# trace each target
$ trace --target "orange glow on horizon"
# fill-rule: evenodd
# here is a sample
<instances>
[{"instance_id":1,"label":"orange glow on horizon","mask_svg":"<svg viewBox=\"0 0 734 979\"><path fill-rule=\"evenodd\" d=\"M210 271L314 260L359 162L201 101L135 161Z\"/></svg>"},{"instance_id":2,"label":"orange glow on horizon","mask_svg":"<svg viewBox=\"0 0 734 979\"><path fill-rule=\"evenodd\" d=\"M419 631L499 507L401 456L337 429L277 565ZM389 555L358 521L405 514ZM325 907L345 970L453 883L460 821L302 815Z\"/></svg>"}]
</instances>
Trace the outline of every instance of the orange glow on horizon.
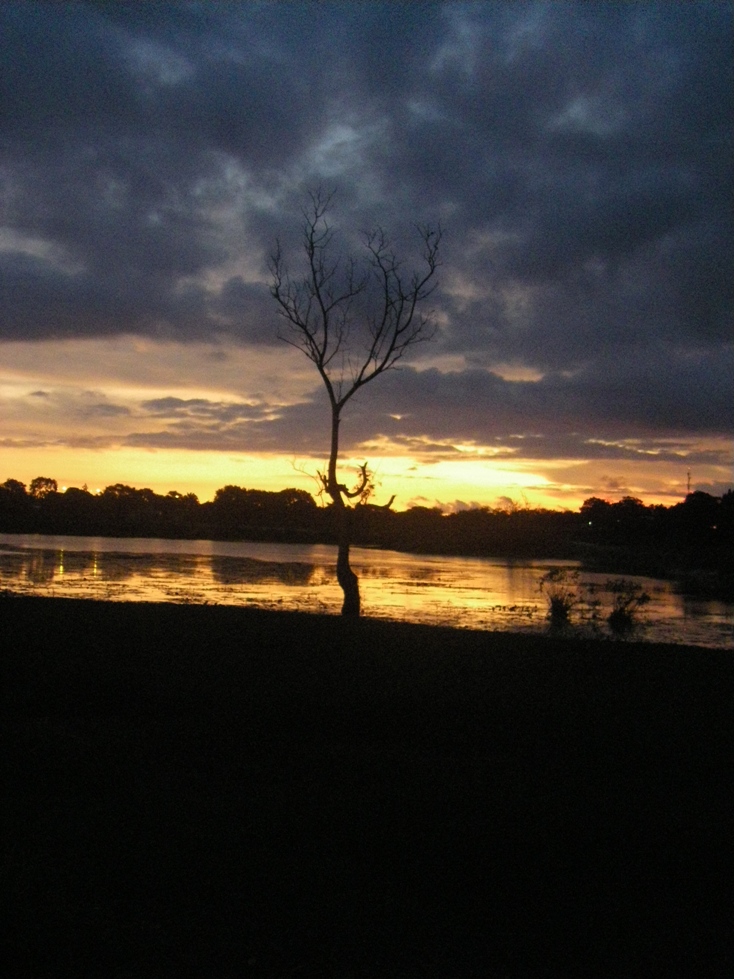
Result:
<instances>
[{"instance_id":1,"label":"orange glow on horizon","mask_svg":"<svg viewBox=\"0 0 734 979\"><path fill-rule=\"evenodd\" d=\"M28 484L39 475L55 479L60 486L88 486L92 491L117 483L166 492L195 493L202 502L212 499L218 489L229 484L272 491L295 487L316 496L320 488L315 474L324 467L328 441L328 405L308 360L287 345L239 347L218 342L187 344L122 336L109 339L49 340L38 344L4 343L0 385L0 426L3 434L1 479L14 478ZM343 454L342 471L346 484L356 479L356 467L367 459L376 479L375 503L385 503L394 493L396 510L421 505L451 510L478 506L499 507L510 505L577 510L586 498L596 496L613 501L627 495L667 506L686 497L688 468L694 468L692 487L720 493L731 484L731 441L722 437L650 438L648 450L644 439L628 437L557 440L575 447L581 458L544 458L537 455L554 443L526 429L498 438L488 429L483 440L474 432L462 439L460 427L447 435L422 433L413 421L401 435L398 413L387 434L376 434ZM298 455L258 451L258 447L313 445L321 451ZM416 369L438 364L442 370L462 370L462 358L415 361ZM511 364L495 367L499 375L532 381L533 373ZM200 398L201 406L184 405ZM582 456L588 444L591 459Z\"/></svg>"},{"instance_id":2,"label":"orange glow on horizon","mask_svg":"<svg viewBox=\"0 0 734 979\"><path fill-rule=\"evenodd\" d=\"M467 507L503 507L513 501L516 505L559 510L578 510L585 499L595 495L613 501L625 495L637 496L647 504L669 505L683 499L686 493L686 472L648 474L628 468L617 486L605 485L608 466L583 462L513 460L512 466L479 459L440 460L428 463L393 455L371 459L377 487L373 502L381 504L395 493L394 509L402 510L414 505L439 506L447 511ZM318 496L317 470L324 467L323 458L295 459L291 456L242 454L227 452L131 449L95 450L54 447L42 449L3 448L4 472L0 472L0 479L17 478L28 485L38 475L56 479L60 487L88 487L91 493L117 483L148 489L163 495L172 490L183 493L195 492L201 503L213 499L217 489L229 484L275 492L292 486ZM342 468L346 481L362 460L344 458Z\"/></svg>"}]
</instances>

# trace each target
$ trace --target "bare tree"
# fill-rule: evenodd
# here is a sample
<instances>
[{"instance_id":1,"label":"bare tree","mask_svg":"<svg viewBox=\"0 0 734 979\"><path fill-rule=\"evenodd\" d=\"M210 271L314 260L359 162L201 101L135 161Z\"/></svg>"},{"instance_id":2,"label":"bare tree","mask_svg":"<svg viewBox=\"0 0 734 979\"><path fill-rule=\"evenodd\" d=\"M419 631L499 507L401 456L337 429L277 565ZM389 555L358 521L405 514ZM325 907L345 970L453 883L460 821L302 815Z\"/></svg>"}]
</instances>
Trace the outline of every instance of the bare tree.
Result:
<instances>
[{"instance_id":1,"label":"bare tree","mask_svg":"<svg viewBox=\"0 0 734 979\"><path fill-rule=\"evenodd\" d=\"M430 318L418 308L434 290L441 230L424 227L418 228L422 250L420 271L406 271L381 227L364 235L362 255L334 253L335 234L326 217L334 194L320 191L310 194L310 203L304 210L302 241L304 268L297 274L291 275L278 240L270 258L271 292L286 326L280 337L303 353L314 364L326 388L331 408L331 440L328 467L318 475L337 512L339 525L337 579L344 595L342 615L359 616L361 607L358 578L350 566L351 518L353 502L365 499L373 487L367 462L360 466L357 485L350 489L338 476L339 432L343 408L358 390L397 364L411 347L432 337L435 331Z\"/></svg>"}]
</instances>

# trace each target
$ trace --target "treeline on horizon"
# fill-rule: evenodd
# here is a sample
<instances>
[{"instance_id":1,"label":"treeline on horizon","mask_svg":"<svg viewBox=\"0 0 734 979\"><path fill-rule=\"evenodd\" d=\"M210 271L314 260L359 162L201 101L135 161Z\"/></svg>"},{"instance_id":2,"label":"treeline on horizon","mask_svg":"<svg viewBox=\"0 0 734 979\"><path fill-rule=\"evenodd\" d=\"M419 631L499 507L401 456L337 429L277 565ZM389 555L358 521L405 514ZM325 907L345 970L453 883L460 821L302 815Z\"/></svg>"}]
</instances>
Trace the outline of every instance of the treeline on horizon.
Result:
<instances>
[{"instance_id":1,"label":"treeline on horizon","mask_svg":"<svg viewBox=\"0 0 734 979\"><path fill-rule=\"evenodd\" d=\"M589 565L598 557L608 566L616 555L628 572L668 575L694 568L713 568L734 573L734 491L730 490L720 498L698 490L672 506L648 505L630 495L614 503L592 496L575 512L512 506L501 508L482 507L445 513L440 509L415 506L401 512L363 502L353 510L352 540L355 545L414 552L474 556L505 556L583 559ZM28 485L11 478L0 484L0 532L66 535L262 541L292 543L334 543L337 530L333 506L320 506L308 492L292 488L274 492L229 485L217 490L214 499L201 504L195 494L172 491L165 495L121 484L111 485L96 494L73 486L60 493L55 479L39 476Z\"/></svg>"}]
</instances>

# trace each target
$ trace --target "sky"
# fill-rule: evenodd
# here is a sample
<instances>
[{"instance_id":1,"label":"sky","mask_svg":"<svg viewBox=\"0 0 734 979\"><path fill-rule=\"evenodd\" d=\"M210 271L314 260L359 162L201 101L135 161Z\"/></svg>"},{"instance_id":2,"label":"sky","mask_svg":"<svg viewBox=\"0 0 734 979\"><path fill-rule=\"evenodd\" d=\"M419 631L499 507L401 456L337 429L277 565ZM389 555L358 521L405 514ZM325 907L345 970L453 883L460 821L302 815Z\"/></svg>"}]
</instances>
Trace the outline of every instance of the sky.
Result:
<instances>
[{"instance_id":1,"label":"sky","mask_svg":"<svg viewBox=\"0 0 734 979\"><path fill-rule=\"evenodd\" d=\"M283 341L268 266L277 239L296 271L305 204L318 188L334 194L329 216L340 253L358 253L369 229L383 228L408 271L415 267L417 227L443 228L437 287L424 308L436 329L434 338L358 393L345 410L340 437L345 472L366 459L376 474L378 504L396 494L395 506L527 506L576 509L590 496L672 505L691 488L720 495L734 485L734 324L732 320L733 5L729 2L262 2L3 2L0 6L0 480L44 477L93 490L119 482L160 491L195 492L203 502L226 484L272 490L295 486L313 493L329 449L330 419L326 393L312 362Z\"/></svg>"}]
</instances>

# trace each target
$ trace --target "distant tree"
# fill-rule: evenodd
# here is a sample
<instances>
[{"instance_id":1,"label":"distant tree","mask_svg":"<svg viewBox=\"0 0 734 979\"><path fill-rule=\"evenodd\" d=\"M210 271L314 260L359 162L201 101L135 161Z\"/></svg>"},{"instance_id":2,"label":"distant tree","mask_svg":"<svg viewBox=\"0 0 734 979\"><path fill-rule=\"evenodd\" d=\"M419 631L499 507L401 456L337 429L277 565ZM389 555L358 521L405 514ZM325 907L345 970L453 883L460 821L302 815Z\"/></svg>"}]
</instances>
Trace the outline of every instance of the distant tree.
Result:
<instances>
[{"instance_id":1,"label":"distant tree","mask_svg":"<svg viewBox=\"0 0 734 979\"><path fill-rule=\"evenodd\" d=\"M596 497L591 497L584 501L580 509L581 516L585 518L592 519L598 515L607 515L612 505L611 503L603 499Z\"/></svg>"},{"instance_id":2,"label":"distant tree","mask_svg":"<svg viewBox=\"0 0 734 979\"><path fill-rule=\"evenodd\" d=\"M7 479L0 487L0 528L4 532L26 532L30 526L32 506L32 499L27 493L25 484L15 479Z\"/></svg>"},{"instance_id":3,"label":"distant tree","mask_svg":"<svg viewBox=\"0 0 734 979\"><path fill-rule=\"evenodd\" d=\"M146 506L160 499L151 488L146 488L140 489L119 483L107 486L103 491L100 498L105 501L124 501L140 506Z\"/></svg>"},{"instance_id":4,"label":"distant tree","mask_svg":"<svg viewBox=\"0 0 734 979\"><path fill-rule=\"evenodd\" d=\"M313 497L306 491L294 488L288 488L280 491L276 494L278 518L281 523L291 526L311 523L318 509Z\"/></svg>"},{"instance_id":5,"label":"distant tree","mask_svg":"<svg viewBox=\"0 0 734 979\"><path fill-rule=\"evenodd\" d=\"M358 579L350 565L350 518L352 501L365 500L374 487L367 463L360 466L357 484L350 489L338 475L339 431L343 408L360 389L396 365L413 345L431 338L434 332L430 317L418 310L434 289L441 230L427 227L418 229L422 250L420 271L406 272L381 227L364 235L362 254L334 255L334 231L326 218L333 196L320 191L310 194L310 202L303 211L304 223L301 241L305 268L292 276L278 240L270 258L271 292L286 326L281 338L304 354L315 366L325 387L331 408L331 438L328 465L319 478L338 515L337 579L344 595L342 615L359 616L361 608Z\"/></svg>"},{"instance_id":6,"label":"distant tree","mask_svg":"<svg viewBox=\"0 0 734 979\"><path fill-rule=\"evenodd\" d=\"M58 489L58 485L55 479L40 476L32 479L29 490L31 496L36 499L43 499L52 493L56 493Z\"/></svg>"},{"instance_id":7,"label":"distant tree","mask_svg":"<svg viewBox=\"0 0 734 979\"><path fill-rule=\"evenodd\" d=\"M108 485L102 492L101 496L104 500L132 498L138 491L133 487L119 483Z\"/></svg>"},{"instance_id":8,"label":"distant tree","mask_svg":"<svg viewBox=\"0 0 734 979\"><path fill-rule=\"evenodd\" d=\"M644 504L639 498L627 495L620 499L617 503L613 504L615 511L622 513L638 515L644 512L646 508Z\"/></svg>"},{"instance_id":9,"label":"distant tree","mask_svg":"<svg viewBox=\"0 0 734 979\"><path fill-rule=\"evenodd\" d=\"M94 500L93 496L85 486L81 488L74 487L70 487L64 492L63 496L66 501L73 500L73 501L82 500L86 502Z\"/></svg>"},{"instance_id":10,"label":"distant tree","mask_svg":"<svg viewBox=\"0 0 734 979\"><path fill-rule=\"evenodd\" d=\"M159 496L150 488L138 489L125 484L118 483L106 487L98 498L100 516L103 520L108 532L121 536L147 536L159 531L165 507L165 498Z\"/></svg>"},{"instance_id":11,"label":"distant tree","mask_svg":"<svg viewBox=\"0 0 734 979\"><path fill-rule=\"evenodd\" d=\"M4 490L9 494L15 497L26 497L27 495L26 485L20 481L16 479L9 478L4 482L0 488Z\"/></svg>"},{"instance_id":12,"label":"distant tree","mask_svg":"<svg viewBox=\"0 0 734 979\"><path fill-rule=\"evenodd\" d=\"M700 546L704 546L712 541L720 521L720 514L726 512L721 499L705 492L697 490L687 495L684 501L673 508L674 517L679 531L692 543Z\"/></svg>"},{"instance_id":13,"label":"distant tree","mask_svg":"<svg viewBox=\"0 0 734 979\"><path fill-rule=\"evenodd\" d=\"M614 518L613 503L595 496L585 500L581 507L579 512L585 537L589 539L598 541L609 533L610 527L614 526Z\"/></svg>"},{"instance_id":14,"label":"distant tree","mask_svg":"<svg viewBox=\"0 0 734 979\"><path fill-rule=\"evenodd\" d=\"M85 488L69 487L66 491L51 498L55 505L47 516L53 532L79 534L94 533L97 528L94 520L98 499Z\"/></svg>"},{"instance_id":15,"label":"distant tree","mask_svg":"<svg viewBox=\"0 0 734 979\"><path fill-rule=\"evenodd\" d=\"M311 495L302 490L289 488L278 492L243 488L231 484L217 490L211 507L220 529L237 537L246 528L248 535L274 535L276 539L288 529L310 523L318 508Z\"/></svg>"},{"instance_id":16,"label":"distant tree","mask_svg":"<svg viewBox=\"0 0 734 979\"><path fill-rule=\"evenodd\" d=\"M216 490L213 502L214 507L219 511L223 513L231 513L235 514L244 512L247 507L248 496L248 492L245 488L235 485L229 484Z\"/></svg>"},{"instance_id":17,"label":"distant tree","mask_svg":"<svg viewBox=\"0 0 734 979\"><path fill-rule=\"evenodd\" d=\"M720 503L720 499L704 491L697 490L687 495L682 505L686 510L702 512L715 512Z\"/></svg>"},{"instance_id":18,"label":"distant tree","mask_svg":"<svg viewBox=\"0 0 734 979\"><path fill-rule=\"evenodd\" d=\"M170 490L166 495L165 500L177 505L189 507L195 507L199 503L197 495L195 493L191 492L184 494L174 490Z\"/></svg>"},{"instance_id":19,"label":"distant tree","mask_svg":"<svg viewBox=\"0 0 734 979\"><path fill-rule=\"evenodd\" d=\"M287 488L278 492L278 496L282 504L288 508L300 508L308 511L312 511L316 505L311 494L303 490L295 488Z\"/></svg>"}]
</instances>

